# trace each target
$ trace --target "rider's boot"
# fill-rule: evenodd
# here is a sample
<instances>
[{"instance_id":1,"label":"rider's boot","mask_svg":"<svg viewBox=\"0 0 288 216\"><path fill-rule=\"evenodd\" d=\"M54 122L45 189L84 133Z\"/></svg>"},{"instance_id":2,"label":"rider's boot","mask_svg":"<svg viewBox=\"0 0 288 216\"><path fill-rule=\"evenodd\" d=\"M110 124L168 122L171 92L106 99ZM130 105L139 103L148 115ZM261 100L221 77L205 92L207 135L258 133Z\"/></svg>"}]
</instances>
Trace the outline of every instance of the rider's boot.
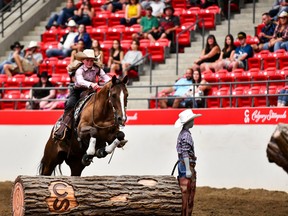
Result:
<instances>
[{"instance_id":1,"label":"rider's boot","mask_svg":"<svg viewBox=\"0 0 288 216\"><path fill-rule=\"evenodd\" d=\"M71 124L73 116L73 109L69 111L64 113L62 119L60 123L60 126L57 128L56 129L54 133L54 138L58 139L59 140L63 140L65 137L67 133L68 129L72 128L71 127Z\"/></svg>"}]
</instances>

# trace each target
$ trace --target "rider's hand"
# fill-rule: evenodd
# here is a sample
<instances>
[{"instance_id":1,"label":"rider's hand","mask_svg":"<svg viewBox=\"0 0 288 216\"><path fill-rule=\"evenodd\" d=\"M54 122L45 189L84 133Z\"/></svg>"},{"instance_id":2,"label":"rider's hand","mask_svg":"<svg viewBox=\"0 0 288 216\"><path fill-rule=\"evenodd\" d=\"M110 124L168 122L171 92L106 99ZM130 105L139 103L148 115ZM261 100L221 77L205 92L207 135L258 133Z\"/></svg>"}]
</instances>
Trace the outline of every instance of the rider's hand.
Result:
<instances>
[{"instance_id":1,"label":"rider's hand","mask_svg":"<svg viewBox=\"0 0 288 216\"><path fill-rule=\"evenodd\" d=\"M96 89L99 88L98 84L97 83L93 83L89 86L94 90L98 90Z\"/></svg>"}]
</instances>

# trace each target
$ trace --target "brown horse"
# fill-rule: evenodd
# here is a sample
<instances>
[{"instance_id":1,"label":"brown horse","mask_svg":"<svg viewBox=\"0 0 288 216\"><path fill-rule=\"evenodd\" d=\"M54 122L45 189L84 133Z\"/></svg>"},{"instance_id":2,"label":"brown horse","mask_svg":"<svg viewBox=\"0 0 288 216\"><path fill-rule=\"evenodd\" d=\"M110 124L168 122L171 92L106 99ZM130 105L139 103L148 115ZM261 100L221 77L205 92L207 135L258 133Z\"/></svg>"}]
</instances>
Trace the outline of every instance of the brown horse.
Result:
<instances>
[{"instance_id":1,"label":"brown horse","mask_svg":"<svg viewBox=\"0 0 288 216\"><path fill-rule=\"evenodd\" d=\"M105 84L105 85L99 92L92 95L85 104L79 118L78 126L75 120L73 124L75 129L71 129L69 134L62 140L53 139L53 134L54 126L46 144L43 157L40 164L39 171L40 175L51 175L54 171L58 164L61 173L60 165L65 161L70 168L72 176L80 176L84 168L89 165L94 157L102 158L113 152L115 148L123 146L126 142L124 133L120 130L120 126L124 126L127 118L126 115L126 111L128 92L126 86L128 79L127 75L121 81L114 76L113 76L111 81Z\"/></svg>"}]
</instances>

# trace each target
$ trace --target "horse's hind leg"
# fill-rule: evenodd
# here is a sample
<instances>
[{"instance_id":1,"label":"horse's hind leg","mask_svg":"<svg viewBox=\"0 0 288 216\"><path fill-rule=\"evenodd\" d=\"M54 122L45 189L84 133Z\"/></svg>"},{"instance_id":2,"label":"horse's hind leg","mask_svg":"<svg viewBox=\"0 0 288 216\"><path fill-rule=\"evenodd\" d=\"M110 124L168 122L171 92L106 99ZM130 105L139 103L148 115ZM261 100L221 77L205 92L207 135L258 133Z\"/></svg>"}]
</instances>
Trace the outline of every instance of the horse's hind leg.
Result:
<instances>
[{"instance_id":1,"label":"horse's hind leg","mask_svg":"<svg viewBox=\"0 0 288 216\"><path fill-rule=\"evenodd\" d=\"M81 174L83 170L86 167L82 164L81 159L77 158L69 158L69 160L66 160L67 165L70 167L71 172L71 176L81 176Z\"/></svg>"}]
</instances>

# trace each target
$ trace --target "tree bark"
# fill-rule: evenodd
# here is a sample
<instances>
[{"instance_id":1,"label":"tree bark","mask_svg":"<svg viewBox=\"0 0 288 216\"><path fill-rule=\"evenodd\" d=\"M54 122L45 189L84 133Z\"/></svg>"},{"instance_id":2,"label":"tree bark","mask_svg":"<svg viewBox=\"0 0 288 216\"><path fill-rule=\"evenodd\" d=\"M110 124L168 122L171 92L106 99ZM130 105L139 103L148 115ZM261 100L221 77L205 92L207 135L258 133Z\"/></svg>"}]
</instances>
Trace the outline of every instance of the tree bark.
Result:
<instances>
[{"instance_id":1,"label":"tree bark","mask_svg":"<svg viewBox=\"0 0 288 216\"><path fill-rule=\"evenodd\" d=\"M181 214L181 192L175 177L171 176L95 176L85 177L25 176L18 176L14 184L12 199L13 216L64 214L62 215L99 215L103 216L108 215L144 215L148 216L157 215L173 216Z\"/></svg>"},{"instance_id":2,"label":"tree bark","mask_svg":"<svg viewBox=\"0 0 288 216\"><path fill-rule=\"evenodd\" d=\"M281 167L288 173L288 124L279 123L276 129L272 135L267 147L267 155L269 162L273 162L277 164L277 165Z\"/></svg>"}]
</instances>

